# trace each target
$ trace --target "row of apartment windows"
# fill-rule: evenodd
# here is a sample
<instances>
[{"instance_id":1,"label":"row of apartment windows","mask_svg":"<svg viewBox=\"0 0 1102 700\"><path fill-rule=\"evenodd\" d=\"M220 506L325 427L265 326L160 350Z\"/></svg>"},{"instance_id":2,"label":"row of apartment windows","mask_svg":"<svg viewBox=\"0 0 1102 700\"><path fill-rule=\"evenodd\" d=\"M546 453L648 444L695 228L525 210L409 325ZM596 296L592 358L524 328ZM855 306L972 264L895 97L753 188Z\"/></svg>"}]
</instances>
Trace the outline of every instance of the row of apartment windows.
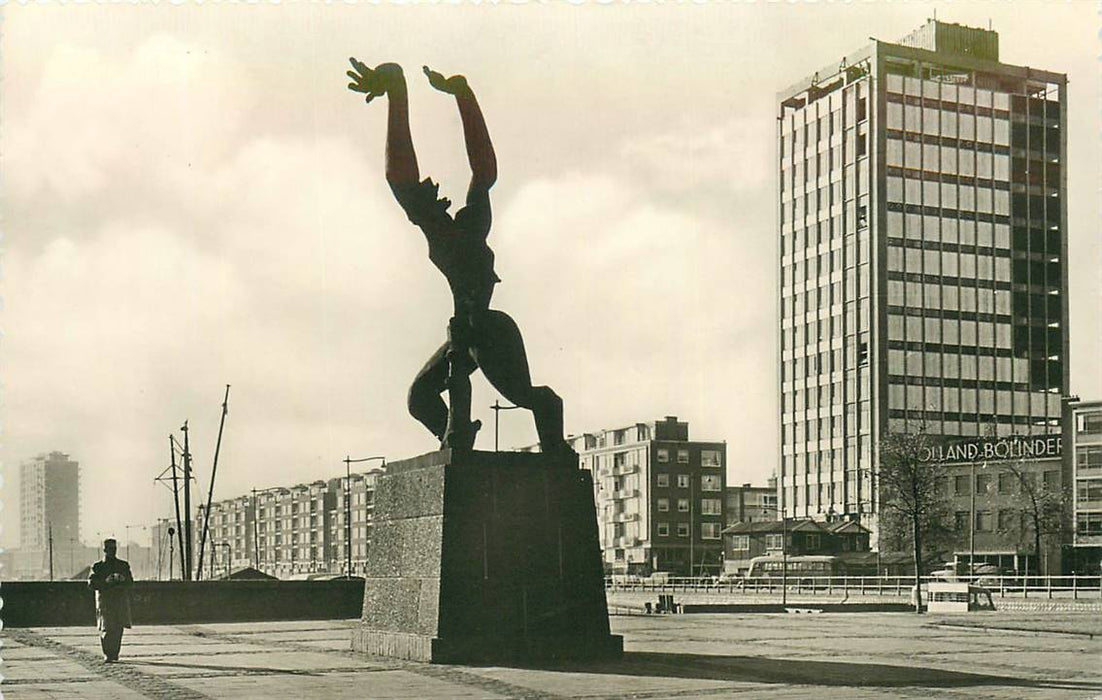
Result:
<instances>
[{"instance_id":1,"label":"row of apartment windows","mask_svg":"<svg viewBox=\"0 0 1102 700\"><path fill-rule=\"evenodd\" d=\"M921 180L945 184L976 185L983 189L997 189L1001 192L1007 192L1007 185L1011 180L1011 158L1009 152L980 150L964 145L948 145L889 137L886 141L886 164L889 168L888 189L889 201L902 201L902 184L891 181L901 179L898 168L905 168L907 182L915 182ZM919 200L908 191L907 200L913 203ZM960 177L939 178L936 174ZM982 183L973 183L972 178L979 179ZM947 208L956 208L942 204Z\"/></svg>"},{"instance_id":2,"label":"row of apartment windows","mask_svg":"<svg viewBox=\"0 0 1102 700\"><path fill-rule=\"evenodd\" d=\"M925 106L888 99L887 104L885 125L888 130L904 131L980 143L1010 146L1010 112L1001 110L988 113L973 114L967 111L954 111L955 105Z\"/></svg>"},{"instance_id":3,"label":"row of apartment windows","mask_svg":"<svg viewBox=\"0 0 1102 700\"><path fill-rule=\"evenodd\" d=\"M889 93L918 97L975 106L1004 111L1010 109L1010 98L1008 93L965 85L960 85L942 81L924 80L915 77L889 73L886 77L886 86Z\"/></svg>"},{"instance_id":4,"label":"row of apartment windows","mask_svg":"<svg viewBox=\"0 0 1102 700\"><path fill-rule=\"evenodd\" d=\"M1011 262L1008 255L978 255L950 250L906 248L890 244L887 249L888 270L892 272L933 275L945 278L963 278L958 281L969 291L975 284L975 279L992 280L1003 282L1011 282ZM978 305L979 309L989 312L993 309L999 313L1010 313L1009 296L1005 294L997 307L993 290L984 287L978 294L982 297L986 295L987 299L981 298ZM975 311L977 306L975 301L965 298L960 301L965 311ZM961 294L974 296L978 292L968 291ZM957 280L943 280L951 283Z\"/></svg>"},{"instance_id":5,"label":"row of apartment windows","mask_svg":"<svg viewBox=\"0 0 1102 700\"><path fill-rule=\"evenodd\" d=\"M843 425L843 416L839 415L808 420L798 420L791 424L785 423L781 428L781 437L783 444L794 443L813 442L833 438L838 438L859 433L863 435L870 433L870 423L869 400L859 402L861 407L860 412L848 411L844 418L845 422ZM848 404L852 407L856 404Z\"/></svg>"},{"instance_id":6,"label":"row of apartment windows","mask_svg":"<svg viewBox=\"0 0 1102 700\"><path fill-rule=\"evenodd\" d=\"M705 498L700 500L700 514L705 515L722 515L722 499L713 499ZM670 499L666 498L657 498L657 510L660 512L670 512ZM690 503L689 499L677 499L677 511L686 513L690 512Z\"/></svg>"},{"instance_id":7,"label":"row of apartment windows","mask_svg":"<svg viewBox=\"0 0 1102 700\"><path fill-rule=\"evenodd\" d=\"M700 523L700 539L719 540L722 527L720 523ZM677 537L688 538L690 535L690 523L686 522L677 522ZM660 537L666 537L670 536L670 523L663 521L657 521L657 535Z\"/></svg>"},{"instance_id":8,"label":"row of apartment windows","mask_svg":"<svg viewBox=\"0 0 1102 700\"><path fill-rule=\"evenodd\" d=\"M988 354L941 353L910 350L888 349L888 374L898 376L943 378L969 380L1011 382L1013 378L1020 382L1028 378L1028 359L1001 356L995 357ZM953 346L957 344L990 346L992 333L987 324L982 324L978 335L973 331L976 324L972 324L973 330L971 334L963 334L958 341L950 335L943 335L946 344ZM948 331L951 325L942 329Z\"/></svg>"},{"instance_id":9,"label":"row of apartment windows","mask_svg":"<svg viewBox=\"0 0 1102 700\"><path fill-rule=\"evenodd\" d=\"M976 415L998 414L1005 417L1013 416L1048 415L1050 411L1050 396L1040 392L1033 392L1033 401L1029 393L967 389L959 389L955 387L903 386L889 384L889 405L893 409L951 414L959 414L973 420Z\"/></svg>"},{"instance_id":10,"label":"row of apartment windows","mask_svg":"<svg viewBox=\"0 0 1102 700\"><path fill-rule=\"evenodd\" d=\"M700 478L700 485L701 491L709 492L722 490L722 480L720 475L702 475ZM656 486L665 488L670 486L670 474L665 472L658 472L656 478ZM676 477L677 488L689 488L691 483L691 476L688 474L677 474Z\"/></svg>"},{"instance_id":11,"label":"row of apartment windows","mask_svg":"<svg viewBox=\"0 0 1102 700\"><path fill-rule=\"evenodd\" d=\"M828 383L806 389L799 389L781 394L782 412L786 413L792 410L800 411L817 406L823 408L842 405L845 396L850 397L851 403L856 394L857 387L860 386L863 394L867 394L869 390L869 373L863 369L859 374L860 378L859 382L855 377L851 376L845 382L846 395L842 393L843 383L839 381Z\"/></svg>"},{"instance_id":12,"label":"row of apartment windows","mask_svg":"<svg viewBox=\"0 0 1102 700\"><path fill-rule=\"evenodd\" d=\"M896 209L889 209L886 218L886 234L889 239L911 240L915 241L920 240L927 244L938 243L965 246L977 246L984 249L991 248L1006 250L1011 248L1010 226L1005 220L975 220L967 218L956 218L942 214L907 213ZM962 248L954 248L963 252L977 252ZM941 249L947 248L942 244Z\"/></svg>"},{"instance_id":13,"label":"row of apartment windows","mask_svg":"<svg viewBox=\"0 0 1102 700\"><path fill-rule=\"evenodd\" d=\"M871 480L867 470L862 470L860 477L856 471L851 471L844 480L838 480L807 485L797 485L784 488L786 498L787 508L803 509L815 512L840 503L845 494L845 511L854 512L860 499L868 503L871 495Z\"/></svg>"},{"instance_id":14,"label":"row of apartment windows","mask_svg":"<svg viewBox=\"0 0 1102 700\"><path fill-rule=\"evenodd\" d=\"M887 200L889 204L915 204L959 212L976 212L1004 217L1008 217L1011 211L1009 190L992 189L965 184L958 184L927 180L918 180L910 178L887 177Z\"/></svg>"},{"instance_id":15,"label":"row of apartment windows","mask_svg":"<svg viewBox=\"0 0 1102 700\"><path fill-rule=\"evenodd\" d=\"M1031 530L1032 522L1027 513L1017 510L1002 509L995 512L984 510L976 510L974 528L976 532L991 532L995 530L1002 531L1024 532ZM956 511L954 515L954 527L956 531L962 533L970 531L969 524L970 511Z\"/></svg>"},{"instance_id":16,"label":"row of apartment windows","mask_svg":"<svg viewBox=\"0 0 1102 700\"><path fill-rule=\"evenodd\" d=\"M721 467L721 451L705 449L701 451L701 465L705 467ZM671 450L667 448L658 448L656 452L656 461L659 463L670 463ZM676 460L678 464L688 464L690 460L690 453L688 449L676 449Z\"/></svg>"},{"instance_id":17,"label":"row of apartment windows","mask_svg":"<svg viewBox=\"0 0 1102 700\"><path fill-rule=\"evenodd\" d=\"M1011 494L1018 493L1020 480L1032 485L1036 480L1036 472L1023 472L1020 477L1011 472L1000 472L996 475L980 472L974 475L975 493L980 496L995 492L991 490L997 485L997 493L1002 494ZM953 488L953 494L957 496L967 496L972 494L972 478L968 473L951 477ZM1042 482L1045 489L1058 489L1060 485L1060 473L1057 469L1043 472Z\"/></svg>"},{"instance_id":18,"label":"row of apartment windows","mask_svg":"<svg viewBox=\"0 0 1102 700\"><path fill-rule=\"evenodd\" d=\"M927 283L889 279L887 283L887 304L891 306L950 311L962 311L968 313L992 313L1009 314L1011 309L1011 299L1009 294L1001 289L1002 294L984 287L960 286L953 284ZM1001 281L1009 281L1009 265L990 265L991 258L981 258L980 261L986 260L988 264L978 264L981 274L986 275L988 270L995 269Z\"/></svg>"}]
</instances>

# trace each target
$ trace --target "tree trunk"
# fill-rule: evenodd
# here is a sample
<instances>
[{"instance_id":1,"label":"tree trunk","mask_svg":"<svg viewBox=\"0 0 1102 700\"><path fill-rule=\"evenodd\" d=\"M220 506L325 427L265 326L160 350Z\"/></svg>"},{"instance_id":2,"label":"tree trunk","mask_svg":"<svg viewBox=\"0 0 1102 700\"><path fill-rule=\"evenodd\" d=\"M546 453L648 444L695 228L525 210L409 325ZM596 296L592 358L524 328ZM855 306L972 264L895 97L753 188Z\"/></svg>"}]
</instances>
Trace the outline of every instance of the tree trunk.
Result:
<instances>
[{"instance_id":1,"label":"tree trunk","mask_svg":"<svg viewBox=\"0 0 1102 700\"><path fill-rule=\"evenodd\" d=\"M921 583L922 561L921 552L921 545L920 524L918 514L913 514L912 519L913 553L915 572L915 583L914 594L915 612L921 614L923 611L923 607Z\"/></svg>"},{"instance_id":2,"label":"tree trunk","mask_svg":"<svg viewBox=\"0 0 1102 700\"><path fill-rule=\"evenodd\" d=\"M1034 526L1034 542L1035 546L1034 551L1037 558L1037 564L1036 569L1039 574L1046 574L1049 572L1041 570L1042 561L1040 524L1039 519L1035 519Z\"/></svg>"}]
</instances>

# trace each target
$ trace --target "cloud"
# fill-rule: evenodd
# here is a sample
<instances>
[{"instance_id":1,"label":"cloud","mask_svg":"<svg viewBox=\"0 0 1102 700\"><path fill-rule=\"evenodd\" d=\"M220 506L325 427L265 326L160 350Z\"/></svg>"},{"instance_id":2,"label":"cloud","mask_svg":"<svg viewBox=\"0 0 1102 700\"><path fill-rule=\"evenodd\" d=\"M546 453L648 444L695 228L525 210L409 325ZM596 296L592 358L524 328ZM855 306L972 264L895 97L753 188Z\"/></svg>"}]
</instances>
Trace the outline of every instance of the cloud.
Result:
<instances>
[{"instance_id":1,"label":"cloud","mask_svg":"<svg viewBox=\"0 0 1102 700\"><path fill-rule=\"evenodd\" d=\"M706 188L733 193L757 193L769 185L774 172L768 166L772 161L772 133L767 111L764 120L756 109L753 113L732 117L725 122L694 129L689 120L683 118L680 128L624 142L620 150L628 165L663 189L680 194Z\"/></svg>"}]
</instances>

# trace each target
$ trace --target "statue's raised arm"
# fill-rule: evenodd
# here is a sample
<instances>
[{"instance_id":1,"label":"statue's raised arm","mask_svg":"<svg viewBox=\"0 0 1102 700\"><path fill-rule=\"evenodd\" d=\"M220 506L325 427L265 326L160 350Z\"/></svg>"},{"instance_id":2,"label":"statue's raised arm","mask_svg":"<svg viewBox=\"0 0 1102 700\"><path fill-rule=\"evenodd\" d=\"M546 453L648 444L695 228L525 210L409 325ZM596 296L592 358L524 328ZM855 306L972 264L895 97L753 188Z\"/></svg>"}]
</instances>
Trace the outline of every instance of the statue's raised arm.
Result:
<instances>
[{"instance_id":1,"label":"statue's raised arm","mask_svg":"<svg viewBox=\"0 0 1102 700\"><path fill-rule=\"evenodd\" d=\"M440 73L424 65L423 70L429 80L431 86L438 90L455 96L463 127L466 149L472 173L468 196L475 190L489 190L497 180L497 166L496 157L484 118L476 98L464 75L456 75L446 78Z\"/></svg>"}]
</instances>

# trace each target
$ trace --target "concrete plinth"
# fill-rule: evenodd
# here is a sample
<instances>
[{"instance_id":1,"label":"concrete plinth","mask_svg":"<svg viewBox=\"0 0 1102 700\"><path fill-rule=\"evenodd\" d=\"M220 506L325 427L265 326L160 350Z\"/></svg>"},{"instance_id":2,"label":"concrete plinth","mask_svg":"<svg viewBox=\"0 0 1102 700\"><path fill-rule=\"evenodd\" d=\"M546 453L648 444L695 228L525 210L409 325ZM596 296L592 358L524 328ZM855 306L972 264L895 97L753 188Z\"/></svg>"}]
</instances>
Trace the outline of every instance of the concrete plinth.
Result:
<instances>
[{"instance_id":1,"label":"concrete plinth","mask_svg":"<svg viewBox=\"0 0 1102 700\"><path fill-rule=\"evenodd\" d=\"M353 633L353 648L366 653L431 662L502 662L547 659L619 657L623 640L609 630L590 473L578 469L576 458L530 453L455 452L445 450L390 464L376 485L371 547L368 556L361 627Z\"/></svg>"}]
</instances>

